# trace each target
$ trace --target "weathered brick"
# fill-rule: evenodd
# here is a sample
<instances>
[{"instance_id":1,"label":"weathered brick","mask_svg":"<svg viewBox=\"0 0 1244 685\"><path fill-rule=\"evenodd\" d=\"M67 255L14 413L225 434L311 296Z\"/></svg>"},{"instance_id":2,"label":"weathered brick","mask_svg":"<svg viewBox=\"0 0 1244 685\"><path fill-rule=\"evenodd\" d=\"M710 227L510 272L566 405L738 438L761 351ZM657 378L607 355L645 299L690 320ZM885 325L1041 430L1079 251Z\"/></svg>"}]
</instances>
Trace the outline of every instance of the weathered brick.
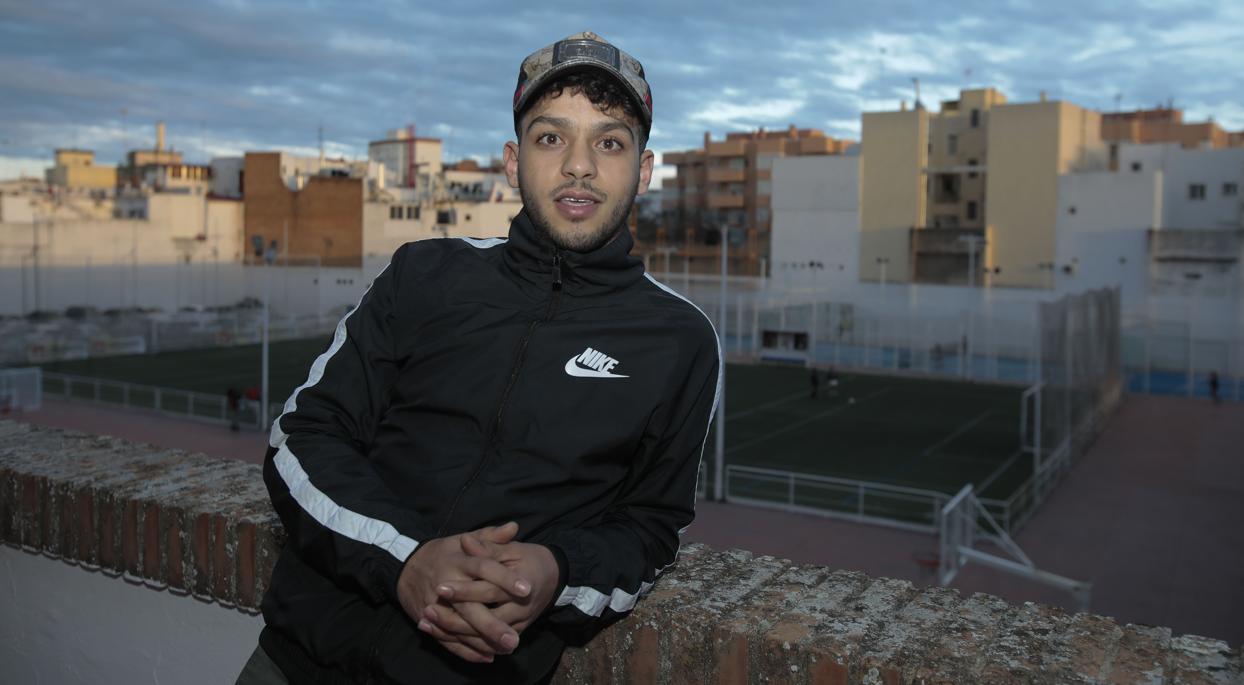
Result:
<instances>
[{"instance_id":1,"label":"weathered brick","mask_svg":"<svg viewBox=\"0 0 1244 685\"><path fill-rule=\"evenodd\" d=\"M160 520L160 507L159 503L152 501L143 504L140 509L142 517L142 576L161 582L165 582L166 574L161 568L161 552L163 544L161 539Z\"/></svg>"},{"instance_id":2,"label":"weathered brick","mask_svg":"<svg viewBox=\"0 0 1244 685\"><path fill-rule=\"evenodd\" d=\"M236 549L236 535L230 520L225 515L215 514L211 516L210 528L211 532L211 595L219 601L231 604L236 603L236 572L233 553Z\"/></svg>"},{"instance_id":3,"label":"weathered brick","mask_svg":"<svg viewBox=\"0 0 1244 685\"><path fill-rule=\"evenodd\" d=\"M207 511L194 516L193 520L192 541L187 550L191 558L190 563L187 568L192 571L188 584L191 591L195 594L202 597L209 597L212 589L211 582L212 562L211 531L211 514Z\"/></svg>"},{"instance_id":4,"label":"weathered brick","mask_svg":"<svg viewBox=\"0 0 1244 685\"><path fill-rule=\"evenodd\" d=\"M1224 641L1192 635L1185 635L1171 639L1170 645L1171 649L1167 669L1167 681L1173 685L1237 685L1244 681L1244 669L1241 664L1241 653L1239 649L1231 650Z\"/></svg>"},{"instance_id":5,"label":"weathered brick","mask_svg":"<svg viewBox=\"0 0 1244 685\"><path fill-rule=\"evenodd\" d=\"M79 487L75 496L77 546L75 554L78 560L89 565L98 565L98 529L95 512L93 491L88 487Z\"/></svg>"},{"instance_id":6,"label":"weathered brick","mask_svg":"<svg viewBox=\"0 0 1244 685\"><path fill-rule=\"evenodd\" d=\"M20 511L17 493L17 476L12 469L6 465L0 467L0 542L15 543L20 539L15 533L18 529L15 520Z\"/></svg>"},{"instance_id":7,"label":"weathered brick","mask_svg":"<svg viewBox=\"0 0 1244 685\"><path fill-rule=\"evenodd\" d=\"M720 554L718 563L725 567L725 571L708 584L696 600L682 607L675 620L668 623L662 632L663 650L668 656L672 667L671 678L684 682L730 682L734 675L724 669L741 669L746 680L747 652L745 645L739 643L733 634L714 630L747 596L761 587L771 578L786 569L790 562L769 557L754 557L742 550L731 550Z\"/></svg>"},{"instance_id":8,"label":"weathered brick","mask_svg":"<svg viewBox=\"0 0 1244 685\"><path fill-rule=\"evenodd\" d=\"M104 489L94 492L96 507L99 546L98 551L99 567L111 571L121 571L118 531L119 527L116 502L114 497Z\"/></svg>"},{"instance_id":9,"label":"weathered brick","mask_svg":"<svg viewBox=\"0 0 1244 685\"><path fill-rule=\"evenodd\" d=\"M171 589L188 591L185 570L184 514L179 508L161 507L159 513L160 536L163 541L160 561L164 580Z\"/></svg>"},{"instance_id":10,"label":"weathered brick","mask_svg":"<svg viewBox=\"0 0 1244 685\"><path fill-rule=\"evenodd\" d=\"M42 499L39 489L40 478L31 474L24 474L20 477L21 497L21 510L19 519L20 533L18 538L21 544L31 548L38 549L42 546L42 531L40 526Z\"/></svg>"},{"instance_id":11,"label":"weathered brick","mask_svg":"<svg viewBox=\"0 0 1244 685\"><path fill-rule=\"evenodd\" d=\"M567 649L556 682L699 683L1010 683L1241 683L1241 654L1218 641L1192 636L1172 638L1166 628L1118 626L1110 619L1029 604L1018 608L983 594L966 599L938 587L916 592L908 583L813 567L792 567L783 561L691 545L628 619L612 625L585 647ZM286 535L268 503L257 467L57 430L16 430L10 422L0 421L0 539L141 575L248 609L258 604ZM21 445L3 438L20 435Z\"/></svg>"},{"instance_id":12,"label":"weathered brick","mask_svg":"<svg viewBox=\"0 0 1244 685\"><path fill-rule=\"evenodd\" d=\"M1130 624L1123 627L1118 649L1108 668L1103 669L1104 681L1112 685L1129 685L1135 683L1162 683L1165 672L1165 657L1170 648L1171 632L1169 628L1163 628Z\"/></svg>"},{"instance_id":13,"label":"weathered brick","mask_svg":"<svg viewBox=\"0 0 1244 685\"><path fill-rule=\"evenodd\" d=\"M140 548L140 535L138 518L139 506L134 500L126 500L120 503L121 519L121 550L122 570L131 575L138 576L142 573L142 562Z\"/></svg>"},{"instance_id":14,"label":"weathered brick","mask_svg":"<svg viewBox=\"0 0 1244 685\"><path fill-rule=\"evenodd\" d=\"M256 577L255 596L261 600L268 588L272 570L285 543L286 534L274 512L268 512L256 529Z\"/></svg>"},{"instance_id":15,"label":"weathered brick","mask_svg":"<svg viewBox=\"0 0 1244 685\"><path fill-rule=\"evenodd\" d=\"M77 546L77 541L75 493L68 484L62 481L54 484L56 509L56 530L55 545L51 551L68 559L74 559Z\"/></svg>"}]
</instances>

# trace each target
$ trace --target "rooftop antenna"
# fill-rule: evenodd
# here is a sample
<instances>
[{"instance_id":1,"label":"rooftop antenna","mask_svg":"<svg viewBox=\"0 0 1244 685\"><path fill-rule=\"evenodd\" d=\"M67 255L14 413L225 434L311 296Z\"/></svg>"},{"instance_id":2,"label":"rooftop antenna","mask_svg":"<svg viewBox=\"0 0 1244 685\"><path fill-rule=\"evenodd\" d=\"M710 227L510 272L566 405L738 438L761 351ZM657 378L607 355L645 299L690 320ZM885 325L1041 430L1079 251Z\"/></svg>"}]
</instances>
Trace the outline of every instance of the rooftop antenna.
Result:
<instances>
[{"instance_id":1,"label":"rooftop antenna","mask_svg":"<svg viewBox=\"0 0 1244 685\"><path fill-rule=\"evenodd\" d=\"M914 107L917 111L923 107L920 97L920 83L918 78L913 77L911 80L913 82L915 91L915 100Z\"/></svg>"},{"instance_id":2,"label":"rooftop antenna","mask_svg":"<svg viewBox=\"0 0 1244 685\"><path fill-rule=\"evenodd\" d=\"M971 85L971 76L973 71L971 67L968 67L963 70L964 78L964 89L970 89Z\"/></svg>"},{"instance_id":3,"label":"rooftop antenna","mask_svg":"<svg viewBox=\"0 0 1244 685\"><path fill-rule=\"evenodd\" d=\"M325 159L325 154L322 122L317 128L317 133L320 163L323 164Z\"/></svg>"},{"instance_id":4,"label":"rooftop antenna","mask_svg":"<svg viewBox=\"0 0 1244 685\"><path fill-rule=\"evenodd\" d=\"M1121 101L1122 97L1123 97L1121 93L1117 93L1114 95L1115 109L1116 112L1121 112Z\"/></svg>"}]
</instances>

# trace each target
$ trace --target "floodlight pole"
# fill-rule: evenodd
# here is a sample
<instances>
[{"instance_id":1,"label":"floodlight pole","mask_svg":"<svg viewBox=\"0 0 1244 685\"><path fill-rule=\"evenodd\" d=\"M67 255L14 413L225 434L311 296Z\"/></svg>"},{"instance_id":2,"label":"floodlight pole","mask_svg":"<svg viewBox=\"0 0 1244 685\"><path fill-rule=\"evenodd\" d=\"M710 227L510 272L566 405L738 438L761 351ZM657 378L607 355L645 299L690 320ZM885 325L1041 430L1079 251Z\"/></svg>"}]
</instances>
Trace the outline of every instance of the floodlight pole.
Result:
<instances>
[{"instance_id":1,"label":"floodlight pole","mask_svg":"<svg viewBox=\"0 0 1244 685\"><path fill-rule=\"evenodd\" d=\"M721 257L719 295L719 349L721 354L720 387L719 403L717 409L714 481L714 490L717 500L722 502L726 501L724 486L725 406L726 374L725 360L726 340L726 316L728 232L728 227L722 226L720 230L720 253Z\"/></svg>"}]
</instances>

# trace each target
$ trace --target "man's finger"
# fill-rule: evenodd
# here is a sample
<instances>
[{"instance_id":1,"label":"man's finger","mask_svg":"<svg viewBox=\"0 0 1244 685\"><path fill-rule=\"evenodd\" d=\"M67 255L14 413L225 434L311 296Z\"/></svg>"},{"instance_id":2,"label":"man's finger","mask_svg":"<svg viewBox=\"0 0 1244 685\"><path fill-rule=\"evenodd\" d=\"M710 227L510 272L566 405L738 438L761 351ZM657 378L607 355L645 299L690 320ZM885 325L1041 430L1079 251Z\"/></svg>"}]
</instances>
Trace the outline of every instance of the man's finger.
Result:
<instances>
[{"instance_id":1,"label":"man's finger","mask_svg":"<svg viewBox=\"0 0 1244 685\"><path fill-rule=\"evenodd\" d=\"M470 556L481 557L488 557L496 559L499 561L504 561L506 557L514 555L504 555L505 548L504 544L498 544L485 539L481 536L469 533L461 536L460 541L460 545L464 553Z\"/></svg>"},{"instance_id":2,"label":"man's finger","mask_svg":"<svg viewBox=\"0 0 1244 685\"><path fill-rule=\"evenodd\" d=\"M482 528L474 532L480 535L486 541L498 544L504 544L513 540L517 535L519 528L518 523L511 521L499 526L493 526Z\"/></svg>"},{"instance_id":3,"label":"man's finger","mask_svg":"<svg viewBox=\"0 0 1244 685\"><path fill-rule=\"evenodd\" d=\"M512 601L515 597L489 581L446 581L439 584L436 589L438 595L442 600L455 602L468 601L488 604Z\"/></svg>"},{"instance_id":4,"label":"man's finger","mask_svg":"<svg viewBox=\"0 0 1244 685\"><path fill-rule=\"evenodd\" d=\"M426 619L420 621L418 626L421 631L426 633L441 643L459 643L467 647L482 657L490 657L496 654L496 650L484 640L476 636L459 635L448 633Z\"/></svg>"},{"instance_id":5,"label":"man's finger","mask_svg":"<svg viewBox=\"0 0 1244 685\"><path fill-rule=\"evenodd\" d=\"M481 604L470 602L465 602L454 605L460 616L470 624L480 636L496 647L499 653L510 653L517 647L519 640L518 633L511 628L508 624L496 618L488 608Z\"/></svg>"},{"instance_id":6,"label":"man's finger","mask_svg":"<svg viewBox=\"0 0 1244 685\"><path fill-rule=\"evenodd\" d=\"M509 593L521 598L530 595L532 584L510 568L492 559L472 556L465 559L462 569L469 575L477 579L490 582Z\"/></svg>"},{"instance_id":7,"label":"man's finger","mask_svg":"<svg viewBox=\"0 0 1244 685\"><path fill-rule=\"evenodd\" d=\"M439 642L446 650L464 660L473 663L492 663L494 660L494 656L482 654L461 643L446 641Z\"/></svg>"},{"instance_id":8,"label":"man's finger","mask_svg":"<svg viewBox=\"0 0 1244 685\"><path fill-rule=\"evenodd\" d=\"M443 605L430 605L422 611L422 618L443 631L452 635L480 637L478 632L458 614L456 610Z\"/></svg>"}]
</instances>

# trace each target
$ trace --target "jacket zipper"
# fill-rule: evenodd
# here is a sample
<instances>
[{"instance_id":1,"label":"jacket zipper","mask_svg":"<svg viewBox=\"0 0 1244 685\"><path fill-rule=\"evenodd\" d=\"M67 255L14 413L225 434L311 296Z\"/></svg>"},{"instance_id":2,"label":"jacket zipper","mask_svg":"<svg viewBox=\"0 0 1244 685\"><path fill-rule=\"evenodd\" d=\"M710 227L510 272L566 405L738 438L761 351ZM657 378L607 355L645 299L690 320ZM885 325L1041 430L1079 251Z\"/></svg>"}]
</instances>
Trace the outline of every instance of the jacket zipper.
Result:
<instances>
[{"instance_id":1,"label":"jacket zipper","mask_svg":"<svg viewBox=\"0 0 1244 685\"><path fill-rule=\"evenodd\" d=\"M529 341L536 328L542 323L551 320L556 310L562 289L562 279L560 253L555 249L553 253L551 294L544 318L532 321L520 342L519 347L509 379L501 397L494 420L487 437L484 449L471 475L458 491L441 523L435 532L434 537L442 537L446 527L451 520L461 499L481 473L487 460L488 451L496 439L509 397L525 361L526 351Z\"/></svg>"}]
</instances>

